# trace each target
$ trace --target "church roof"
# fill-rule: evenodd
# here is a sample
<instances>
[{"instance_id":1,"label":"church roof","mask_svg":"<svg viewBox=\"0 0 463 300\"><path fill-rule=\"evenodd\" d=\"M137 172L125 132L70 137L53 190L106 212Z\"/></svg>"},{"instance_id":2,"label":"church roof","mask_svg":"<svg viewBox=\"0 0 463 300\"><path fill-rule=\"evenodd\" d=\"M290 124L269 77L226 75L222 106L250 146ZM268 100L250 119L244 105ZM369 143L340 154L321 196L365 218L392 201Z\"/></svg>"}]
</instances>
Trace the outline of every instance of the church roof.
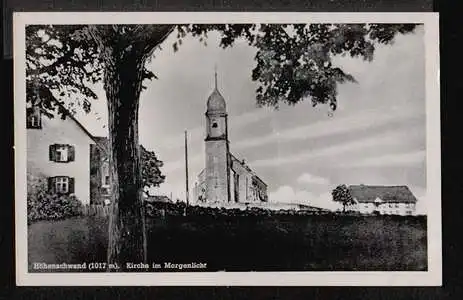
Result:
<instances>
[{"instance_id":1,"label":"church roof","mask_svg":"<svg viewBox=\"0 0 463 300\"><path fill-rule=\"evenodd\" d=\"M231 153L230 154L231 158L234 162L239 164L243 167L254 176L252 177L254 178L262 184L266 186L267 186L267 184L248 166L244 160L239 160L236 156Z\"/></svg>"},{"instance_id":2,"label":"church roof","mask_svg":"<svg viewBox=\"0 0 463 300\"><path fill-rule=\"evenodd\" d=\"M224 113L226 113L226 105L225 100L218 90L216 86L214 90L211 94L208 99L207 104L207 112Z\"/></svg>"},{"instance_id":3,"label":"church roof","mask_svg":"<svg viewBox=\"0 0 463 300\"><path fill-rule=\"evenodd\" d=\"M226 113L226 105L225 100L218 90L217 85L217 73L215 70L215 84L213 92L211 94L208 99L207 104L207 112L210 113Z\"/></svg>"}]
</instances>

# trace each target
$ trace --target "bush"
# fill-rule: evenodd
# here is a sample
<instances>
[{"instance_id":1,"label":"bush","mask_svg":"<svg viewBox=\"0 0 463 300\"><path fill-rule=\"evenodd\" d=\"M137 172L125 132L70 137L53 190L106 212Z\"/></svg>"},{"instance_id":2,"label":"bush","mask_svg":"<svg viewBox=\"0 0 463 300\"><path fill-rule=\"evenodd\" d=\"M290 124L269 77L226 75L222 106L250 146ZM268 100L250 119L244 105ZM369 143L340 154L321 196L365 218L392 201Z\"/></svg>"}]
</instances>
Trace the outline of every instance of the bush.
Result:
<instances>
[{"instance_id":1,"label":"bush","mask_svg":"<svg viewBox=\"0 0 463 300\"><path fill-rule=\"evenodd\" d=\"M39 178L28 182L27 206L28 220L29 224L36 221L43 220L57 220L80 215L82 211L82 203L73 195L62 195L49 193L46 189L46 186L43 179Z\"/></svg>"},{"instance_id":2,"label":"bush","mask_svg":"<svg viewBox=\"0 0 463 300\"><path fill-rule=\"evenodd\" d=\"M281 209L277 211L273 211L269 209L256 207L249 207L245 209L231 208L205 207L192 205L188 207L187 212L188 216L201 216L224 217L229 217L264 216L297 215L306 216L324 214L332 214L331 212L318 210L319 209L313 209L297 211ZM161 215L160 211L162 210L166 216L181 216L184 214L186 205L184 202L169 203L155 202L145 202L146 208L147 206L146 213L149 217L157 217Z\"/></svg>"}]
</instances>

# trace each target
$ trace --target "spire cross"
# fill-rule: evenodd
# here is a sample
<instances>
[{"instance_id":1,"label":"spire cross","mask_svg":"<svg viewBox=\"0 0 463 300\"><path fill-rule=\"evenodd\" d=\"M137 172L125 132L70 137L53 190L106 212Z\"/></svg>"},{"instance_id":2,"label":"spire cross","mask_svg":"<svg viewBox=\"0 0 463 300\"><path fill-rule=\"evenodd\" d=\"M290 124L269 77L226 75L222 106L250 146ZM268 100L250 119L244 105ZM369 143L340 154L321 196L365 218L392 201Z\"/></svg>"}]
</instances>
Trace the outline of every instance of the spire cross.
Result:
<instances>
[{"instance_id":1,"label":"spire cross","mask_svg":"<svg viewBox=\"0 0 463 300\"><path fill-rule=\"evenodd\" d=\"M217 89L217 66L215 63L214 68L215 82L215 89Z\"/></svg>"}]
</instances>

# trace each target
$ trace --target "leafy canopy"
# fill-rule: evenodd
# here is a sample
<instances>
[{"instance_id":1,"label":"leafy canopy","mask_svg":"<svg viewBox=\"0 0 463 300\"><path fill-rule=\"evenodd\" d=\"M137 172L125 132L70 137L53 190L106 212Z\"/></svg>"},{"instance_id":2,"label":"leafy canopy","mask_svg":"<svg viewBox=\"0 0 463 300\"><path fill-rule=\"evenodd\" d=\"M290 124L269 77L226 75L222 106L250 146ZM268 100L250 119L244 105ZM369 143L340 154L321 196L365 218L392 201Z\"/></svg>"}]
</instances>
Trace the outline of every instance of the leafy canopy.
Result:
<instances>
[{"instance_id":1,"label":"leafy canopy","mask_svg":"<svg viewBox=\"0 0 463 300\"><path fill-rule=\"evenodd\" d=\"M154 151L147 150L143 145L140 145L141 149L142 177L142 184L145 189L151 187L156 187L163 183L165 179L165 175L162 174L160 169L163 165L162 161L158 159Z\"/></svg>"},{"instance_id":2,"label":"leafy canopy","mask_svg":"<svg viewBox=\"0 0 463 300\"><path fill-rule=\"evenodd\" d=\"M221 37L220 46L224 48L232 46L238 38L244 40L251 46L257 48L255 59L256 64L252 72L252 80L258 83L256 94L257 104L270 106L278 108L281 103L293 105L309 98L314 106L318 104L329 104L332 110L336 109L337 84L347 82L355 82L355 78L332 63L332 58L337 55L346 55L363 58L368 61L372 60L376 44L391 44L397 34L405 34L413 31L417 24L213 24L209 25L193 24L183 25L164 25L167 35L175 35L175 41L172 45L174 51L178 50L187 35L191 35L206 43L209 31L218 31ZM89 113L92 101L97 98L92 86L103 78L104 66L101 56L101 49L92 37L88 25L29 25L26 29L26 62L27 102L38 104L47 111L54 109L52 99L56 97L72 111L79 106ZM157 25L93 25L93 29L100 27L120 38L114 43L121 43L124 39L130 47L130 38L142 34L149 35ZM150 41L153 47L161 48L166 36ZM157 78L153 72L145 68L142 79L150 79Z\"/></svg>"},{"instance_id":3,"label":"leafy canopy","mask_svg":"<svg viewBox=\"0 0 463 300\"><path fill-rule=\"evenodd\" d=\"M342 203L344 209L345 211L346 206L350 205L355 204L354 200L348 188L345 184L341 184L343 185L338 185L332 192L332 197L333 201Z\"/></svg>"}]
</instances>

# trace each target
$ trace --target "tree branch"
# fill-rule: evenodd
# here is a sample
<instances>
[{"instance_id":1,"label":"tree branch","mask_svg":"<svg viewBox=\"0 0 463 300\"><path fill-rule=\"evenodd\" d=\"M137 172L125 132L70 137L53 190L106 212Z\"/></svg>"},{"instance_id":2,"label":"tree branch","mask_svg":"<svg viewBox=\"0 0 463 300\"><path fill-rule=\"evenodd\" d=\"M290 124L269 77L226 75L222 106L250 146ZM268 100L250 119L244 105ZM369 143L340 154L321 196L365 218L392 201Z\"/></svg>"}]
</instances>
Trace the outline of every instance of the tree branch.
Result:
<instances>
[{"instance_id":1,"label":"tree branch","mask_svg":"<svg viewBox=\"0 0 463 300\"><path fill-rule=\"evenodd\" d=\"M37 68L32 70L30 69L26 70L28 75L32 76L39 75L46 73L50 74L50 71L55 70L56 70L58 66L65 63L71 59L74 54L74 50L78 47L74 46L70 46L70 49L64 53L61 57L58 57L56 61L50 64L51 65L44 66L41 68Z\"/></svg>"},{"instance_id":2,"label":"tree branch","mask_svg":"<svg viewBox=\"0 0 463 300\"><path fill-rule=\"evenodd\" d=\"M173 31L177 27L174 25L145 25L144 28L137 28L137 30L142 37L141 39L144 40L144 48L142 51L144 58L151 56L155 48L163 42Z\"/></svg>"}]
</instances>

